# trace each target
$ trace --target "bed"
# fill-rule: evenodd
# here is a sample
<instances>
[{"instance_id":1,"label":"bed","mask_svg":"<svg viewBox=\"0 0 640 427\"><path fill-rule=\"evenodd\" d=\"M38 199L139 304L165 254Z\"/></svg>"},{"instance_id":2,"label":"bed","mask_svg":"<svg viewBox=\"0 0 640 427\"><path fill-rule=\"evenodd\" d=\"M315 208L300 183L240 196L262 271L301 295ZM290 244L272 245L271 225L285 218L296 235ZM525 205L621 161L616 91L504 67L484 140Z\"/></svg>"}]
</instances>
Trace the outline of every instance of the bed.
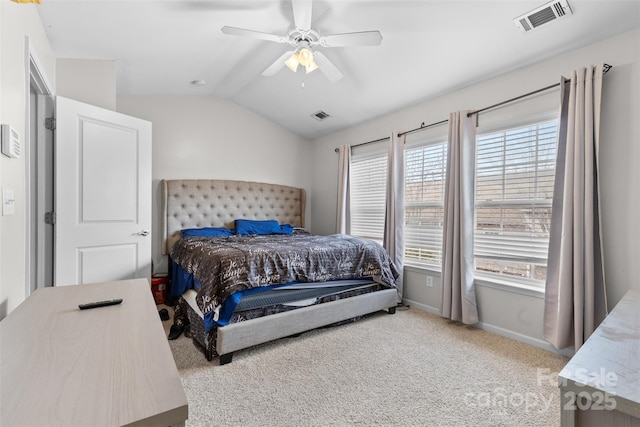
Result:
<instances>
[{"instance_id":1,"label":"bed","mask_svg":"<svg viewBox=\"0 0 640 427\"><path fill-rule=\"evenodd\" d=\"M176 297L174 324L184 328L209 360L219 355L221 365L231 362L234 352L263 343L322 327L356 320L382 309L394 314L397 301L395 283L398 273L385 251L376 243L344 235L314 236L304 229L306 194L304 189L267 183L221 180L163 180L163 194L164 243L162 252L170 256L171 293ZM274 221L283 232L240 234L244 226L273 226ZM235 227L238 234L218 233Z\"/></svg>"}]
</instances>

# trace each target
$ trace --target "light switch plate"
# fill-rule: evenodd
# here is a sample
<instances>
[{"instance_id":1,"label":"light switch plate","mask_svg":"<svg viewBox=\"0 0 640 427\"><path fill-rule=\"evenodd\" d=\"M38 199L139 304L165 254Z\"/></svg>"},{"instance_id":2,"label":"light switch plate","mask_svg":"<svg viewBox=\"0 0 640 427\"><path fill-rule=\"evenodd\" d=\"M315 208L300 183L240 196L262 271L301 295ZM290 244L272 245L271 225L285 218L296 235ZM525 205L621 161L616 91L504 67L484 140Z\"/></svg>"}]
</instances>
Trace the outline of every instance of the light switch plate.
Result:
<instances>
[{"instance_id":1,"label":"light switch plate","mask_svg":"<svg viewBox=\"0 0 640 427\"><path fill-rule=\"evenodd\" d=\"M15 215L15 201L14 190L12 189L2 188L2 216L9 215Z\"/></svg>"}]
</instances>

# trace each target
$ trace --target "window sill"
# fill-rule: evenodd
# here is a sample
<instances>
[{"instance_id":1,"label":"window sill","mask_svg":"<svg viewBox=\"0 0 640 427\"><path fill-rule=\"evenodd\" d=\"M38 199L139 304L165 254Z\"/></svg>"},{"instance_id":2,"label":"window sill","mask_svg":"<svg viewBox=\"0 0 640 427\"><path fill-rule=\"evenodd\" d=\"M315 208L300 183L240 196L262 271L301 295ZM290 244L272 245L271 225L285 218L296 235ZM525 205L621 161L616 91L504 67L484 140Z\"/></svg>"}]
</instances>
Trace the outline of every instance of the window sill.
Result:
<instances>
[{"instance_id":1,"label":"window sill","mask_svg":"<svg viewBox=\"0 0 640 427\"><path fill-rule=\"evenodd\" d=\"M514 282L480 275L476 275L474 282L477 286L495 289L506 292L510 292L532 297L544 299L545 289L541 287ZM405 265L404 270L423 274L435 277L441 277L441 271L428 267L421 267L410 265Z\"/></svg>"},{"instance_id":2,"label":"window sill","mask_svg":"<svg viewBox=\"0 0 640 427\"><path fill-rule=\"evenodd\" d=\"M402 268L405 270L424 274L429 275L435 277L441 277L441 271L435 267L422 266L406 265Z\"/></svg>"},{"instance_id":3,"label":"window sill","mask_svg":"<svg viewBox=\"0 0 640 427\"><path fill-rule=\"evenodd\" d=\"M525 284L492 278L480 275L475 277L474 283L478 286L496 289L507 292L515 293L532 297L544 299L545 292L544 288Z\"/></svg>"}]
</instances>

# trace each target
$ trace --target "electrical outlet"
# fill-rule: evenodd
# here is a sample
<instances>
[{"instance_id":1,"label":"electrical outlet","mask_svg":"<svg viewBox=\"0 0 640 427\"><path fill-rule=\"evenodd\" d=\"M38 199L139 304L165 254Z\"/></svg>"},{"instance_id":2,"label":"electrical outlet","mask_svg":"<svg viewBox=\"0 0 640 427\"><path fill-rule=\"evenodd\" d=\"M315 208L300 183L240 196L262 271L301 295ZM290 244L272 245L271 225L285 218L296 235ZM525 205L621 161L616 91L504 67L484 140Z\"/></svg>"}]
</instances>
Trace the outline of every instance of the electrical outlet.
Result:
<instances>
[{"instance_id":1,"label":"electrical outlet","mask_svg":"<svg viewBox=\"0 0 640 427\"><path fill-rule=\"evenodd\" d=\"M431 276L426 276L426 286L431 288L432 286L433 288L433 277Z\"/></svg>"}]
</instances>

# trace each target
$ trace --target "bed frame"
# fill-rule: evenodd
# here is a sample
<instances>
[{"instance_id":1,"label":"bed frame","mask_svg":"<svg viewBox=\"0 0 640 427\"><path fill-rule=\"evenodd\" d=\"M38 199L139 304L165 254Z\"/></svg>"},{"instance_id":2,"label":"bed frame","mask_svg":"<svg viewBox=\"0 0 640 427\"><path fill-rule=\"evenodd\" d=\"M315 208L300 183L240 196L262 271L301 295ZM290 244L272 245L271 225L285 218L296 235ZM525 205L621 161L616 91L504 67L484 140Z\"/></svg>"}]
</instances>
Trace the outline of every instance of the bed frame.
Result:
<instances>
[{"instance_id":1,"label":"bed frame","mask_svg":"<svg viewBox=\"0 0 640 427\"><path fill-rule=\"evenodd\" d=\"M162 180L164 232L163 254L168 254L171 247L180 237L180 230L187 228L216 227L232 227L234 219L251 219L256 220L275 219L282 223L288 223L295 227L304 227L306 196L304 189L280 185L254 182L219 180ZM398 292L394 289L385 289L379 291L289 311L219 327L217 333L216 348L221 364L231 363L233 352L256 345L386 309L391 314L395 313Z\"/></svg>"}]
</instances>

